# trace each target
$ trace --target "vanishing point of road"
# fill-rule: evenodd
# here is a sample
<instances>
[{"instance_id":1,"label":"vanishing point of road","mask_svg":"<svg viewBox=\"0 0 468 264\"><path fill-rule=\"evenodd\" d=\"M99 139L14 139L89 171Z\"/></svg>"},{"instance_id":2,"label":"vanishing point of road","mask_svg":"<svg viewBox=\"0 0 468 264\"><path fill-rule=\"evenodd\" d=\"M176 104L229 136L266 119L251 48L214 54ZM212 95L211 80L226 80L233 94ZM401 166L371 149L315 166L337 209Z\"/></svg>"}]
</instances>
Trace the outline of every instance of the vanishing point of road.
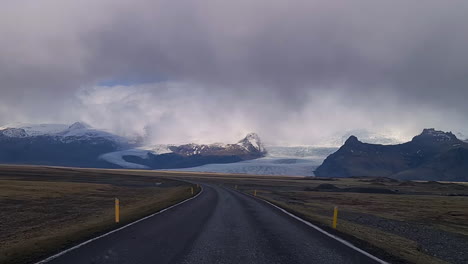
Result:
<instances>
[{"instance_id":1,"label":"vanishing point of road","mask_svg":"<svg viewBox=\"0 0 468 264\"><path fill-rule=\"evenodd\" d=\"M376 260L320 232L274 207L258 199L227 188L211 185L203 185L203 191L197 197L186 202L127 227L78 247L46 262L52 264L120 263L124 264L203 263L263 263L267 264L304 263L380 263Z\"/></svg>"}]
</instances>

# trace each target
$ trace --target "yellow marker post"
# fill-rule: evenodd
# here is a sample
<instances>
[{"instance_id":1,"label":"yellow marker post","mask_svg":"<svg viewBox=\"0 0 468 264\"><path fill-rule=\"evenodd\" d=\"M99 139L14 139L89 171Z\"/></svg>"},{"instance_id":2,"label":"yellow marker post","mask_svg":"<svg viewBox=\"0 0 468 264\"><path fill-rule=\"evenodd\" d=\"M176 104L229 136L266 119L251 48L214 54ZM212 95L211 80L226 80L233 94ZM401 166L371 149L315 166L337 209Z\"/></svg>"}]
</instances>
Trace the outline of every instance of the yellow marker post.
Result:
<instances>
[{"instance_id":1,"label":"yellow marker post","mask_svg":"<svg viewBox=\"0 0 468 264\"><path fill-rule=\"evenodd\" d=\"M335 230L337 226L338 207L336 206L335 205L334 210L333 221L332 226Z\"/></svg>"},{"instance_id":2,"label":"yellow marker post","mask_svg":"<svg viewBox=\"0 0 468 264\"><path fill-rule=\"evenodd\" d=\"M118 223L120 222L120 208L119 199L117 198L115 198L115 222Z\"/></svg>"},{"instance_id":3,"label":"yellow marker post","mask_svg":"<svg viewBox=\"0 0 468 264\"><path fill-rule=\"evenodd\" d=\"M193 195L194 194L194 190L192 186L191 188L191 194Z\"/></svg>"},{"instance_id":4,"label":"yellow marker post","mask_svg":"<svg viewBox=\"0 0 468 264\"><path fill-rule=\"evenodd\" d=\"M254 190L254 196L257 196L257 190Z\"/></svg>"}]
</instances>

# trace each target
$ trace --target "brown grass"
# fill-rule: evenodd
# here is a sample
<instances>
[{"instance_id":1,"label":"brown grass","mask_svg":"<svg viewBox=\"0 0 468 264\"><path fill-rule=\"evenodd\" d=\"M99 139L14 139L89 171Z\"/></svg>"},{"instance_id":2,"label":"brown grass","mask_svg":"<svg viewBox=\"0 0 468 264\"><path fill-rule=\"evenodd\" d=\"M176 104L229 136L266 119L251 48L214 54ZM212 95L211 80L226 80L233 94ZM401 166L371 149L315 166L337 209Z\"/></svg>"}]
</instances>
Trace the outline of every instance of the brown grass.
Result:
<instances>
[{"instance_id":1,"label":"brown grass","mask_svg":"<svg viewBox=\"0 0 468 264\"><path fill-rule=\"evenodd\" d=\"M86 239L125 224L174 204L191 196L190 189L190 184L167 179L118 175L98 170L73 170L32 167L10 167L0 167L0 202L2 206L0 213L0 263L24 263L37 260ZM114 197L119 197L121 204L121 221L118 225L114 223Z\"/></svg>"},{"instance_id":2,"label":"brown grass","mask_svg":"<svg viewBox=\"0 0 468 264\"><path fill-rule=\"evenodd\" d=\"M33 167L22 171L15 167L0 167L0 203L9 205L8 209L0 211L0 218L9 215L21 216L5 225L0 224L0 231L9 229L13 225L17 225L9 235L0 235L2 252L8 252L0 256L0 262L6 259L20 259L14 252L21 252L25 248L34 248L32 256L45 255L54 250L60 249L92 235L116 227L113 223L113 198L118 194L122 204L122 219L127 222L155 211L188 197L188 185L174 185L171 179L194 180L230 187L237 185L239 190L251 194L257 189L259 198L268 200L325 228L330 227L333 207L339 206L339 217L346 213L362 213L386 219L418 224L463 235L468 235L468 195L468 187L465 183L455 184L446 184L422 182L378 182L371 178L321 179L298 177L160 171L76 169L71 168ZM339 218L338 229L333 232L371 251L382 252L391 260L415 263L444 263L443 261L424 252L416 241L372 227ZM332 184L341 189L354 187L381 188L398 191L398 194L314 191L319 184ZM154 187L155 181L167 183L168 187ZM3 251L5 238L9 245L9 250ZM53 230L49 226L59 226L58 230ZM49 234L37 230L52 230ZM82 221L73 222L78 215ZM47 176L32 179L38 174ZM48 242L44 245L46 237Z\"/></svg>"}]
</instances>

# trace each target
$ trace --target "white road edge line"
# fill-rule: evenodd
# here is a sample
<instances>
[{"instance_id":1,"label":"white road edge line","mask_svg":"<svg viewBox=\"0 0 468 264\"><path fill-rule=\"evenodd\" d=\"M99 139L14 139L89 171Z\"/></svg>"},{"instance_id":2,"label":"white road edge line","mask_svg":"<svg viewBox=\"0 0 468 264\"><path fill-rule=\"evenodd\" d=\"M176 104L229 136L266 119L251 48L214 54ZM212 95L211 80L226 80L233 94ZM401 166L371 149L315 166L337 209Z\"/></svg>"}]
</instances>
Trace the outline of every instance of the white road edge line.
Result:
<instances>
[{"instance_id":1,"label":"white road edge line","mask_svg":"<svg viewBox=\"0 0 468 264\"><path fill-rule=\"evenodd\" d=\"M201 190L198 194L193 197L184 200L176 204L161 210L157 212L137 220L119 228L115 229L97 237L93 238L74 246L70 248L60 252L43 260L35 263L36 264L41 264L46 263L63 255L67 253L83 246L94 241L107 236L111 234L119 231L140 222L171 209L182 204L198 197L203 191L203 187L200 185Z\"/></svg>"},{"instance_id":2,"label":"white road edge line","mask_svg":"<svg viewBox=\"0 0 468 264\"><path fill-rule=\"evenodd\" d=\"M250 196L256 199L264 202L274 207L282 212L299 221L330 237L349 247L370 258L382 264L391 264L387 262L361 249L357 247L351 243L326 231L315 225L306 220L303 219L295 215L276 205L266 200L256 197L252 195L248 194L238 191L239 192L246 195Z\"/></svg>"}]
</instances>

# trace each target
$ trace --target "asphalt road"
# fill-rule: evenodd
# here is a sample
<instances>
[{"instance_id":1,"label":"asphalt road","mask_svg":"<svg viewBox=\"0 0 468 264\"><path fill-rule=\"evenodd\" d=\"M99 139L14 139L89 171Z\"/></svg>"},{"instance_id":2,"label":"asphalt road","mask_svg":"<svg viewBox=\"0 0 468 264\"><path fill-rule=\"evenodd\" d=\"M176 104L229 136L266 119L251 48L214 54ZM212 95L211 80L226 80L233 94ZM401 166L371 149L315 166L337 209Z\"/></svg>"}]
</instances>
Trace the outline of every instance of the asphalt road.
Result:
<instances>
[{"instance_id":1,"label":"asphalt road","mask_svg":"<svg viewBox=\"0 0 468 264\"><path fill-rule=\"evenodd\" d=\"M55 264L118 263L220 263L349 263L377 263L376 261L357 251L321 233L260 200L224 187L203 185L205 189L198 197L119 231L93 241L47 262Z\"/></svg>"}]
</instances>

